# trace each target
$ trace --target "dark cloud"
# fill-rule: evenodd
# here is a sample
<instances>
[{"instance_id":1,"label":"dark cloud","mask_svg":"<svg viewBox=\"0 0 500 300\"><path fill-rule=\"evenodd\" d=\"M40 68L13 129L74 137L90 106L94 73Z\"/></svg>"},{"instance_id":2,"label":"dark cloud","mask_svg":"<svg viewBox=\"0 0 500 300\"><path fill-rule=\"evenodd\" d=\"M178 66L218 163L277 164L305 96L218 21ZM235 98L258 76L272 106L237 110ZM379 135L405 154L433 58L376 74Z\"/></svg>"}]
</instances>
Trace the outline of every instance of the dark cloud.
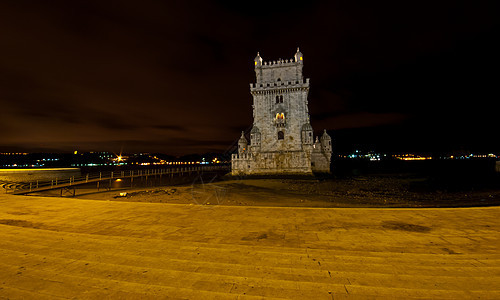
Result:
<instances>
[{"instance_id":1,"label":"dark cloud","mask_svg":"<svg viewBox=\"0 0 500 300\"><path fill-rule=\"evenodd\" d=\"M186 130L187 129L180 126L176 125L155 125L150 127L157 129L169 131L181 131L181 132Z\"/></svg>"},{"instance_id":2,"label":"dark cloud","mask_svg":"<svg viewBox=\"0 0 500 300\"><path fill-rule=\"evenodd\" d=\"M248 84L254 81L252 60L258 50L266 60L292 57L298 45L305 56L304 74L312 79L309 103L312 123L315 129L346 130L357 128L346 143L360 142L368 136L358 132L380 128L390 136L391 128L405 128L405 134L430 145L444 131L462 133L449 135L449 142L478 143L478 136L487 139L493 135L498 104L495 100L499 49L493 37L498 35L497 3L493 1L477 1L466 4L449 1L408 3L399 1L364 3L337 1L313 1L296 5L286 2L245 5L239 2L85 1L54 1L50 3L20 0L0 2L0 150L19 149L112 150L162 152L177 154L218 150L223 152L252 124L251 97ZM391 139L380 136L383 143L396 144ZM421 136L421 127L432 139ZM490 142L491 147L498 147L500 143Z\"/></svg>"}]
</instances>

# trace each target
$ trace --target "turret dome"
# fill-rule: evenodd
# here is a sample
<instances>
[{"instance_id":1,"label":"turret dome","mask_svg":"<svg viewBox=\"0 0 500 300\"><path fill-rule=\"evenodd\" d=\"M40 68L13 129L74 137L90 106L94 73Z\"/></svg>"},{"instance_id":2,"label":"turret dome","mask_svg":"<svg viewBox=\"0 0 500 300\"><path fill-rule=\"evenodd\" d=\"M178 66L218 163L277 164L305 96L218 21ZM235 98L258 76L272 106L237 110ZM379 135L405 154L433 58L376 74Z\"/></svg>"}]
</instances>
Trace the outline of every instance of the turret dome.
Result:
<instances>
[{"instance_id":1,"label":"turret dome","mask_svg":"<svg viewBox=\"0 0 500 300\"><path fill-rule=\"evenodd\" d=\"M239 140L239 143L246 143L248 142L244 134L244 131L242 131L241 136Z\"/></svg>"},{"instance_id":2,"label":"turret dome","mask_svg":"<svg viewBox=\"0 0 500 300\"><path fill-rule=\"evenodd\" d=\"M327 140L331 140L331 138L326 131L326 129L324 129L323 135L321 137L321 141Z\"/></svg>"},{"instance_id":3,"label":"turret dome","mask_svg":"<svg viewBox=\"0 0 500 300\"><path fill-rule=\"evenodd\" d=\"M307 123L303 125L301 130L304 131L313 131L313 129L310 123Z\"/></svg>"}]
</instances>

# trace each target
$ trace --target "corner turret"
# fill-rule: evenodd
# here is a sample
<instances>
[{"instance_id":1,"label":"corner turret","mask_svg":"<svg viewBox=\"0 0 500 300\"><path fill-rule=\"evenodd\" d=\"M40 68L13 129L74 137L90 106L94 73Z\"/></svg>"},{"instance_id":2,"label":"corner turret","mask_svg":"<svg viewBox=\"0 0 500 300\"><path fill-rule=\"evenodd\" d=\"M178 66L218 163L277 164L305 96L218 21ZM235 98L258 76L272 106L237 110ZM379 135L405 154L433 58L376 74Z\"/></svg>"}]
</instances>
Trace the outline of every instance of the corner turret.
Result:
<instances>
[{"instance_id":1,"label":"corner turret","mask_svg":"<svg viewBox=\"0 0 500 300\"><path fill-rule=\"evenodd\" d=\"M260 131L258 127L254 125L250 133L250 145L254 147L260 146L261 140L261 135Z\"/></svg>"},{"instance_id":2,"label":"corner turret","mask_svg":"<svg viewBox=\"0 0 500 300\"><path fill-rule=\"evenodd\" d=\"M302 144L305 145L312 145L313 143L313 129L309 122L303 125L301 130Z\"/></svg>"},{"instance_id":3,"label":"corner turret","mask_svg":"<svg viewBox=\"0 0 500 300\"><path fill-rule=\"evenodd\" d=\"M303 63L303 55L300 51L298 46L297 51L294 57L295 58L295 62L302 63Z\"/></svg>"},{"instance_id":4,"label":"corner turret","mask_svg":"<svg viewBox=\"0 0 500 300\"><path fill-rule=\"evenodd\" d=\"M321 145L322 149L325 154L329 154L331 155L332 150L331 139L331 138L327 133L325 128L323 135L321 137Z\"/></svg>"},{"instance_id":5,"label":"corner turret","mask_svg":"<svg viewBox=\"0 0 500 300\"><path fill-rule=\"evenodd\" d=\"M238 142L238 154L241 155L247 152L248 141L247 140L244 135L244 131L242 131L241 136Z\"/></svg>"},{"instance_id":6,"label":"corner turret","mask_svg":"<svg viewBox=\"0 0 500 300\"><path fill-rule=\"evenodd\" d=\"M257 52L257 56L255 57L254 62L256 68L259 67L263 66L262 65L263 60L260 56L259 52Z\"/></svg>"}]
</instances>

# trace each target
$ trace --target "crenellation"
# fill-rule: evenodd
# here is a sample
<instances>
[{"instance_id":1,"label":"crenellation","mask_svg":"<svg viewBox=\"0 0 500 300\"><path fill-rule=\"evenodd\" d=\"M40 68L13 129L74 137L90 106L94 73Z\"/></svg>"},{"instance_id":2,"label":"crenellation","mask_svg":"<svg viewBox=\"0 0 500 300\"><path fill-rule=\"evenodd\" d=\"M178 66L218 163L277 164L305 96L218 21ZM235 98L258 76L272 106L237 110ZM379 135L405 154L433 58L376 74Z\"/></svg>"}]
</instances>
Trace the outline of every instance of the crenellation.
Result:
<instances>
[{"instance_id":1,"label":"crenellation","mask_svg":"<svg viewBox=\"0 0 500 300\"><path fill-rule=\"evenodd\" d=\"M256 90L272 90L276 89L276 87L280 88L283 87L288 88L288 86L299 88L308 88L310 83L309 78L305 79L304 81L304 79L292 81L281 81L281 85L277 85L275 82L259 83L252 84L251 89L251 91Z\"/></svg>"}]
</instances>

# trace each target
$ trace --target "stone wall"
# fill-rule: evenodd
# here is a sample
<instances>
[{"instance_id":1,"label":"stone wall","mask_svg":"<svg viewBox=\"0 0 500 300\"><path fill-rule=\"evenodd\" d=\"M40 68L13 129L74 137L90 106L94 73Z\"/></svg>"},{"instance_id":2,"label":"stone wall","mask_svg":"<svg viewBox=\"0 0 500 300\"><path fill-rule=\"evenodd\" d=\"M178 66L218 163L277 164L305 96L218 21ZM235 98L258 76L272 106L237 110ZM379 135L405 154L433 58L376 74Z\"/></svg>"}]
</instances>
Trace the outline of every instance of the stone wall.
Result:
<instances>
[{"instance_id":1,"label":"stone wall","mask_svg":"<svg viewBox=\"0 0 500 300\"><path fill-rule=\"evenodd\" d=\"M232 175L254 175L283 174L312 174L311 163L311 156L302 151L290 151L288 152L268 152L252 154L242 154L244 155L233 154L232 161Z\"/></svg>"},{"instance_id":2,"label":"stone wall","mask_svg":"<svg viewBox=\"0 0 500 300\"><path fill-rule=\"evenodd\" d=\"M254 125L258 128L261 134L261 151L297 151L302 150L301 133L301 129L304 124L309 123L309 117L307 105L307 101L309 80L294 87L285 85L268 89L266 88L261 89L257 88L253 89L252 94L254 99L253 104ZM278 131L284 132L284 140L278 140ZM284 120L277 120L275 115L283 113ZM276 103L276 97L283 97L282 103Z\"/></svg>"},{"instance_id":3,"label":"stone wall","mask_svg":"<svg viewBox=\"0 0 500 300\"><path fill-rule=\"evenodd\" d=\"M312 171L315 172L327 173L330 172L330 157L327 156L327 154L320 152L313 152L312 155Z\"/></svg>"}]
</instances>

